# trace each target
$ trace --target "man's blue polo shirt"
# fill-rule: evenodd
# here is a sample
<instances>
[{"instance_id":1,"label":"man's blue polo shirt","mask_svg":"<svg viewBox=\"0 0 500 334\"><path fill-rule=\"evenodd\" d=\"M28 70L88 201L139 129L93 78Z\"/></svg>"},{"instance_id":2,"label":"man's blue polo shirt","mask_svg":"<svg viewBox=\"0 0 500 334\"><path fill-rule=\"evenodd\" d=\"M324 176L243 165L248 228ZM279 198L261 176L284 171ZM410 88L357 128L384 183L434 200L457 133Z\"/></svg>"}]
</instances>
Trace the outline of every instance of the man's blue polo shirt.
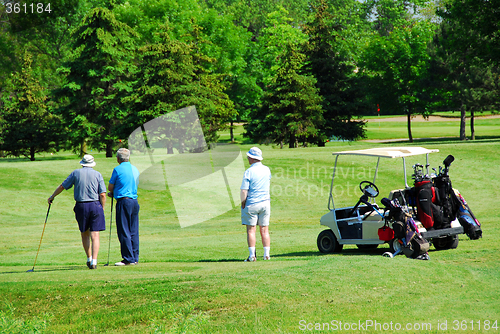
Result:
<instances>
[{"instance_id":1,"label":"man's blue polo shirt","mask_svg":"<svg viewBox=\"0 0 500 334\"><path fill-rule=\"evenodd\" d=\"M137 198L137 189L139 182L139 173L138 169L129 162L122 162L119 166L115 167L112 173L109 183L114 185L113 196L116 200L117 199L124 197L135 199Z\"/></svg>"},{"instance_id":2,"label":"man's blue polo shirt","mask_svg":"<svg viewBox=\"0 0 500 334\"><path fill-rule=\"evenodd\" d=\"M248 193L246 201L246 206L248 206L265 201L270 200L270 185L271 173L269 168L260 162L257 162L253 164L245 171L241 187L240 189L244 190L248 190Z\"/></svg>"}]
</instances>

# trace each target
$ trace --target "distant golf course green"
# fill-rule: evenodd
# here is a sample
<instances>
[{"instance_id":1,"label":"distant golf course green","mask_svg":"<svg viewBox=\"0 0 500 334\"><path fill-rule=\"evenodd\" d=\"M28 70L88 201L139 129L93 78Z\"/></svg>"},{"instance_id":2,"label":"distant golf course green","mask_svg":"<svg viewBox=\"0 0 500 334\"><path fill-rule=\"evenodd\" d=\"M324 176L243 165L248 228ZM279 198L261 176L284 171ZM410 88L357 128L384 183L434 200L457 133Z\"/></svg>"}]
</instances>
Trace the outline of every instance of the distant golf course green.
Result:
<instances>
[{"instance_id":1,"label":"distant golf course green","mask_svg":"<svg viewBox=\"0 0 500 334\"><path fill-rule=\"evenodd\" d=\"M137 266L117 267L112 265L121 259L116 227L112 227L109 266L104 266L108 261L109 226L102 234L97 270L88 270L76 222L72 211L74 203L72 189L58 196L51 207L34 272L27 272L34 264L48 208L47 199L72 170L80 167L78 157L68 152L40 155L34 163L24 159L0 158L0 192L3 198L0 207L0 333L327 333L497 333L500 329L500 262L499 257L500 215L496 209L500 196L500 118L476 118L476 140L458 141L459 120L446 118L412 122L414 143L407 143L406 121L386 121L371 118L367 127L367 140L403 139L396 143L363 141L355 142L328 142L327 146L290 149L261 145L264 161L272 170L271 261L263 261L259 235L257 239L257 263L243 263L248 254L245 230L241 225L239 207L199 224L181 229L170 191L139 190L140 216L140 262ZM449 153L456 157L450 169L450 176L454 187L459 189L482 224L483 238L474 241L461 234L458 249L437 251L431 246L430 261L411 260L402 255L391 259L380 256L389 248L385 244L374 250L360 250L355 246L345 246L340 254L321 254L316 247L316 237L325 227L319 224L320 217L326 213L335 151L406 145L421 146L440 150L430 156L431 167L438 167ZM337 206L353 206L361 194L357 187L360 181L372 179L377 160L345 157L339 161L338 191L334 199ZM401 161L381 161L377 182L380 192L377 203L392 190L404 187ZM117 160L106 158L102 152L88 152L96 156L97 166L107 184ZM234 130L243 156L253 144L244 141L242 125ZM408 160L407 171L411 175L411 165L423 158ZM105 209L108 224L111 213L109 199ZM227 141L230 134L223 133L220 140Z\"/></svg>"}]
</instances>

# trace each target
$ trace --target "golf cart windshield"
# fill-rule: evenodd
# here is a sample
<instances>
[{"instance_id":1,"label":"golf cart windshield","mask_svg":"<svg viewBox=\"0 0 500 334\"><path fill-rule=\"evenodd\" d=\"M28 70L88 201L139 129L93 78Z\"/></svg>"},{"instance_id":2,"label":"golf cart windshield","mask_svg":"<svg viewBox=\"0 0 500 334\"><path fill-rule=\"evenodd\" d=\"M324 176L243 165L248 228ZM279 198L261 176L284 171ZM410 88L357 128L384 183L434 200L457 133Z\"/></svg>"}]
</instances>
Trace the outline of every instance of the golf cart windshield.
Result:
<instances>
[{"instance_id":1,"label":"golf cart windshield","mask_svg":"<svg viewBox=\"0 0 500 334\"><path fill-rule=\"evenodd\" d=\"M406 157L426 154L426 168L428 174L429 162L428 154L438 152L440 151L437 149L428 149L421 147L389 147L387 148L377 148L357 150L336 152L332 154L336 156L331 185L328 206L329 210L335 209L333 197L333 185L339 156L344 155L353 155L373 157L377 157L377 164L373 181L375 184L377 176L379 164L381 158L402 158L403 163L405 187L409 188L407 180L406 165Z\"/></svg>"}]
</instances>

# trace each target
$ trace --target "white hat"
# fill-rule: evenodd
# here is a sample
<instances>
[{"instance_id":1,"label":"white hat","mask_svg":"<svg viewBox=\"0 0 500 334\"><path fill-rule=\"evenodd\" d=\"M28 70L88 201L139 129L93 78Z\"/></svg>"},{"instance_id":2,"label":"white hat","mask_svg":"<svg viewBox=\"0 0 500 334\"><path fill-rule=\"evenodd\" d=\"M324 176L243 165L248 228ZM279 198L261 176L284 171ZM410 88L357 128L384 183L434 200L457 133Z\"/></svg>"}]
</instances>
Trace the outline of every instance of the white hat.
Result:
<instances>
[{"instance_id":1,"label":"white hat","mask_svg":"<svg viewBox=\"0 0 500 334\"><path fill-rule=\"evenodd\" d=\"M80 162L80 164L84 167L94 167L96 164L95 160L94 162L94 157L91 155L84 155L83 159Z\"/></svg>"},{"instance_id":2,"label":"white hat","mask_svg":"<svg viewBox=\"0 0 500 334\"><path fill-rule=\"evenodd\" d=\"M247 156L249 157L260 161L263 160L262 153L262 152L259 148L255 147L253 147L247 152Z\"/></svg>"}]
</instances>

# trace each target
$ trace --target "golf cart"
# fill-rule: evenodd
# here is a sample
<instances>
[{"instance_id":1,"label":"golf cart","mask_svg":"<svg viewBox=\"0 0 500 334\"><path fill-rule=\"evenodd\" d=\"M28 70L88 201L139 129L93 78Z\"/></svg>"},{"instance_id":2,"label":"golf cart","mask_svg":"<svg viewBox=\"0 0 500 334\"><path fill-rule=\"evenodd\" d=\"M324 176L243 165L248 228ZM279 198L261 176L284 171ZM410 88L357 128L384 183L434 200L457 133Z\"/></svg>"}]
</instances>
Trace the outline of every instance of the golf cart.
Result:
<instances>
[{"instance_id":1,"label":"golf cart","mask_svg":"<svg viewBox=\"0 0 500 334\"><path fill-rule=\"evenodd\" d=\"M317 245L320 252L325 253L340 252L345 244L355 244L361 249L373 249L384 243L389 243L390 251L386 256L391 256L406 251L405 247L409 246L411 257L415 258L420 254L426 253L430 243L437 249L457 248L459 242L458 235L466 232L472 240L481 237L480 223L475 218L464 200L464 211L468 211L465 219L458 208L463 198L458 191L452 189L448 174L449 166L454 158L450 155L444 162L445 168L439 167L439 173L429 173L429 154L440 150L420 147L395 147L393 148L379 148L337 152L332 154L336 155L328 202L328 212L320 218L320 224L329 227L320 233L317 239ZM337 163L340 156L360 156L378 158L373 181L363 181L358 185L362 195L354 206L336 208L334 200L334 182L337 170ZM393 190L381 202L385 207L381 209L374 199L380 194L376 182L380 162L382 158L389 159L401 158L403 163L405 188ZM426 165L415 164L413 177L414 187L408 186L406 167L406 157L425 155ZM416 244L420 238L424 246ZM410 241L414 243L415 247L411 247ZM439 191L445 188L447 192ZM437 188L438 183L441 188Z\"/></svg>"}]
</instances>

